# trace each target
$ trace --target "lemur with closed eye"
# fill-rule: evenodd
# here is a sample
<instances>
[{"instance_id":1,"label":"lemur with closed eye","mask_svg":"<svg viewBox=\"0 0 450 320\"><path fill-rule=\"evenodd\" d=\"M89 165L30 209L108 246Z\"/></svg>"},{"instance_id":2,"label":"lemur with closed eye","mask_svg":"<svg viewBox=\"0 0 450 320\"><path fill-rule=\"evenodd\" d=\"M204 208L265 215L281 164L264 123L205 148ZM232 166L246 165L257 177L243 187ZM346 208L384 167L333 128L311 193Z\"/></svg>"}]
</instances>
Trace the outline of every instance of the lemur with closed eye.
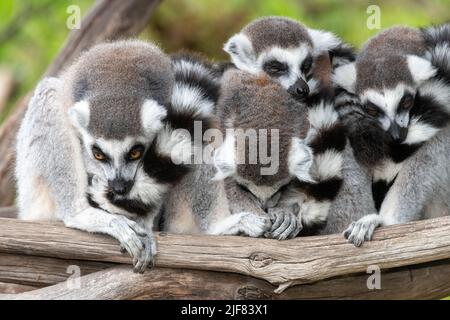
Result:
<instances>
[{"instance_id":1,"label":"lemur with closed eye","mask_svg":"<svg viewBox=\"0 0 450 320\"><path fill-rule=\"evenodd\" d=\"M303 103L296 100L279 84L263 74L253 75L243 71L231 69L224 73L217 111L225 138L214 153L214 164L205 164L186 176L174 189L165 205L163 231L180 233L233 234L243 233L255 237L264 236L281 240L315 232L326 223L328 210L341 185L342 152L345 146L345 138L331 103L323 102L309 109ZM255 153L261 152L252 160L252 146Z\"/></svg>"},{"instance_id":2,"label":"lemur with closed eye","mask_svg":"<svg viewBox=\"0 0 450 320\"><path fill-rule=\"evenodd\" d=\"M265 17L254 21L246 26L237 34L230 38L224 46L224 50L229 53L232 61L236 67L254 74L265 73L278 82L296 99L304 102L308 106L318 104L326 96L333 96L333 87L330 79L333 70L342 65L354 61L355 55L351 46L346 44L332 33L325 31L311 29L291 19L282 17ZM348 143L343 154L343 166L342 171L343 183L339 193L332 203L326 226L318 232L325 234L342 232L350 222L363 216L363 212L374 211L370 190L365 183L368 178L366 169L359 165L354 157L352 148Z\"/></svg>"},{"instance_id":3,"label":"lemur with closed eye","mask_svg":"<svg viewBox=\"0 0 450 320\"><path fill-rule=\"evenodd\" d=\"M182 63L180 59L172 61L153 44L135 40L99 44L86 52L58 78L46 78L39 84L29 105L17 136L17 155L16 172L18 195L19 218L29 220L62 220L66 226L87 231L107 234L117 239L122 249L127 251L133 258L134 270L141 273L152 262L156 249L152 230L165 196L170 189L190 168L183 163L189 160L197 142L188 138L195 120L202 121L205 129L209 122L215 98L198 93L198 87L186 87L183 82L192 75L184 71L188 62Z\"/></svg>"},{"instance_id":4,"label":"lemur with closed eye","mask_svg":"<svg viewBox=\"0 0 450 320\"><path fill-rule=\"evenodd\" d=\"M369 40L362 49L355 62L337 68L333 77L335 83L342 88L336 102L341 118L346 128L358 161L371 171L373 196L378 214L374 212L351 224L344 234L348 240L358 246L366 240L370 240L376 227L404 222L449 213L450 181L448 158L450 151L449 121L450 117L450 25L446 24L421 30L403 27L395 27L385 30Z\"/></svg>"},{"instance_id":5,"label":"lemur with closed eye","mask_svg":"<svg viewBox=\"0 0 450 320\"><path fill-rule=\"evenodd\" d=\"M352 48L330 32L309 28L292 19L284 17L265 17L256 20L244 27L241 31L230 38L224 46L224 50L229 54L234 65L239 69L254 74L265 73L277 81L290 93L297 99L306 99L316 95L323 87L330 88L330 79L331 69L354 60L354 54Z\"/></svg>"}]
</instances>

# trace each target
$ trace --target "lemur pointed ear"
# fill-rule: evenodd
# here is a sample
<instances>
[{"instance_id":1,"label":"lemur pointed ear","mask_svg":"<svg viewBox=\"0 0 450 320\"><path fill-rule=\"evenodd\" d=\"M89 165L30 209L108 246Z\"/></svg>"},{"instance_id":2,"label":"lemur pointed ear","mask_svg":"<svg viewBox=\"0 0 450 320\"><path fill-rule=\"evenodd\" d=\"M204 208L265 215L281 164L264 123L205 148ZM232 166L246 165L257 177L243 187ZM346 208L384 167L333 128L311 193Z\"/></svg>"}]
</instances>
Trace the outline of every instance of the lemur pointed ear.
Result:
<instances>
[{"instance_id":1,"label":"lemur pointed ear","mask_svg":"<svg viewBox=\"0 0 450 320\"><path fill-rule=\"evenodd\" d=\"M340 87L351 93L355 93L356 75L356 68L355 61L341 66L335 69L332 75L332 81L335 87Z\"/></svg>"},{"instance_id":2,"label":"lemur pointed ear","mask_svg":"<svg viewBox=\"0 0 450 320\"><path fill-rule=\"evenodd\" d=\"M435 67L431 63L430 61L415 55L407 55L407 61L410 72L417 85L429 79L435 75L437 71Z\"/></svg>"},{"instance_id":3,"label":"lemur pointed ear","mask_svg":"<svg viewBox=\"0 0 450 320\"><path fill-rule=\"evenodd\" d=\"M223 50L229 54L233 63L235 64L237 68L246 71L251 72L255 69L256 65L256 57L251 41L245 34L239 33L231 37L224 45Z\"/></svg>"},{"instance_id":4,"label":"lemur pointed ear","mask_svg":"<svg viewBox=\"0 0 450 320\"><path fill-rule=\"evenodd\" d=\"M214 181L219 181L231 176L236 172L235 149L235 142L234 135L227 135L225 140L219 148L215 150L214 155L214 165L217 171L215 175L212 179Z\"/></svg>"},{"instance_id":5,"label":"lemur pointed ear","mask_svg":"<svg viewBox=\"0 0 450 320\"><path fill-rule=\"evenodd\" d=\"M314 49L314 55L316 56L320 55L325 52L327 52L339 46L342 42L337 36L330 32L319 30L312 29L308 29L309 34L313 43Z\"/></svg>"},{"instance_id":6,"label":"lemur pointed ear","mask_svg":"<svg viewBox=\"0 0 450 320\"><path fill-rule=\"evenodd\" d=\"M291 148L289 154L288 166L290 174L298 179L303 182L307 182L314 183L315 181L310 174L310 170L312 166L313 162L313 153L311 147L307 146L304 140L297 138L293 138L291 144Z\"/></svg>"},{"instance_id":7,"label":"lemur pointed ear","mask_svg":"<svg viewBox=\"0 0 450 320\"><path fill-rule=\"evenodd\" d=\"M141 125L146 135L152 135L160 130L163 126L163 121L167 115L167 111L165 107L161 105L154 100L148 99L143 103L141 110Z\"/></svg>"},{"instance_id":8,"label":"lemur pointed ear","mask_svg":"<svg viewBox=\"0 0 450 320\"><path fill-rule=\"evenodd\" d=\"M69 118L72 124L79 129L85 129L88 127L89 123L90 113L89 104L87 101L83 100L76 103L70 108L69 108L68 112Z\"/></svg>"}]
</instances>

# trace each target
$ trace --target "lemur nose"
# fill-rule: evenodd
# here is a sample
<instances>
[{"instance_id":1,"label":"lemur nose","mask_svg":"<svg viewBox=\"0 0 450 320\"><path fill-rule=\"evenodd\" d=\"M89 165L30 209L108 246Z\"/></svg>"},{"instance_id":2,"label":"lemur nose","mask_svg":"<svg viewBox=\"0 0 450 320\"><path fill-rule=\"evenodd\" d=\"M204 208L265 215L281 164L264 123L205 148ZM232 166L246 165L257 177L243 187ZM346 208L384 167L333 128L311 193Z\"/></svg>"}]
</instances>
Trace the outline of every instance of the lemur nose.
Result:
<instances>
[{"instance_id":1,"label":"lemur nose","mask_svg":"<svg viewBox=\"0 0 450 320\"><path fill-rule=\"evenodd\" d=\"M406 138L408 133L408 128L406 127L400 127L397 123L393 123L388 130L391 135L392 138L395 143L399 143L403 142Z\"/></svg>"},{"instance_id":2,"label":"lemur nose","mask_svg":"<svg viewBox=\"0 0 450 320\"><path fill-rule=\"evenodd\" d=\"M288 92L296 98L304 99L305 98L309 95L309 87L307 83L302 79L298 79L288 90Z\"/></svg>"},{"instance_id":3,"label":"lemur nose","mask_svg":"<svg viewBox=\"0 0 450 320\"><path fill-rule=\"evenodd\" d=\"M128 193L131 189L133 185L133 181L129 180L121 179L123 178L120 178L109 181L109 185L112 190L115 194L122 195L124 195Z\"/></svg>"}]
</instances>

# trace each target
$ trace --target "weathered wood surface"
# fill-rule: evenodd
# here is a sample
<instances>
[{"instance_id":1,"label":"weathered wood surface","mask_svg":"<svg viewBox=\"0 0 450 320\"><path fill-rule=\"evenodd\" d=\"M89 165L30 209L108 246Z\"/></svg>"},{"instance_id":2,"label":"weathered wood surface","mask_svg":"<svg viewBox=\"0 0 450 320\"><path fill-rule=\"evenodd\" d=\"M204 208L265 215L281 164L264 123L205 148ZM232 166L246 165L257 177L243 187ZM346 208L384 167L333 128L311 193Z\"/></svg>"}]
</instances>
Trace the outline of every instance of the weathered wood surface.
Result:
<instances>
[{"instance_id":1,"label":"weathered wood surface","mask_svg":"<svg viewBox=\"0 0 450 320\"><path fill-rule=\"evenodd\" d=\"M29 291L36 289L35 287L17 284L11 283L4 283L0 282L0 298L4 295L11 295L15 296L17 294Z\"/></svg>"},{"instance_id":2,"label":"weathered wood surface","mask_svg":"<svg viewBox=\"0 0 450 320\"><path fill-rule=\"evenodd\" d=\"M112 263L66 259L61 259L29 255L17 255L0 253L0 282L11 283L37 287L41 287L53 285L62 282L66 280L79 270L81 276L116 266L116 264Z\"/></svg>"},{"instance_id":3,"label":"weathered wood surface","mask_svg":"<svg viewBox=\"0 0 450 320\"><path fill-rule=\"evenodd\" d=\"M108 40L113 40L123 38L135 37L143 30L154 10L161 0L98 0L83 20L79 30L72 30L64 46L59 54L45 72L44 76L55 76L66 66L76 59L82 51L87 49L93 45ZM2 156L0 159L0 206L8 206L13 203L15 196L15 189L14 182L12 178L12 169L14 161L12 149L15 139L14 139L30 97L32 93L28 93L25 97L20 100L15 107L13 112L0 129L0 153Z\"/></svg>"},{"instance_id":4,"label":"weathered wood surface","mask_svg":"<svg viewBox=\"0 0 450 320\"><path fill-rule=\"evenodd\" d=\"M0 218L17 218L17 208L12 206L10 207L0 207Z\"/></svg>"},{"instance_id":5,"label":"weathered wood surface","mask_svg":"<svg viewBox=\"0 0 450 320\"><path fill-rule=\"evenodd\" d=\"M13 282L19 291L1 291L2 287L0 283L0 293L17 293L30 290L34 287L21 284L32 284L36 287L56 285L22 295L0 295L0 299L437 299L450 295L450 260L412 266L407 268L399 268L381 271L381 289L368 289L367 284L368 274L353 275L324 280L319 282L291 287L279 295L274 292L275 287L265 281L237 274L183 269L159 268L149 270L143 275L134 274L129 266L120 266L109 269L112 264L30 256L19 256L1 254L0 265L9 260L8 267L0 267L0 281ZM74 276L67 272L68 268L75 265L80 269L82 275L90 274L80 279L80 290L74 290L64 281ZM106 271L94 273L102 270Z\"/></svg>"},{"instance_id":6,"label":"weathered wood surface","mask_svg":"<svg viewBox=\"0 0 450 320\"><path fill-rule=\"evenodd\" d=\"M383 228L376 231L373 241L366 243L359 249L345 241L341 235L309 237L280 242L268 239L254 239L243 237L199 236L164 234L157 235L159 253L156 259L156 266L163 267L232 272L263 279L284 289L291 285L310 283L339 276L364 273L369 265L377 265L382 269L413 265L450 258L450 216ZM118 243L110 237L90 234L66 228L60 224L28 222L14 219L0 219L0 253L21 254L69 259L130 264L132 259L120 253Z\"/></svg>"}]
</instances>

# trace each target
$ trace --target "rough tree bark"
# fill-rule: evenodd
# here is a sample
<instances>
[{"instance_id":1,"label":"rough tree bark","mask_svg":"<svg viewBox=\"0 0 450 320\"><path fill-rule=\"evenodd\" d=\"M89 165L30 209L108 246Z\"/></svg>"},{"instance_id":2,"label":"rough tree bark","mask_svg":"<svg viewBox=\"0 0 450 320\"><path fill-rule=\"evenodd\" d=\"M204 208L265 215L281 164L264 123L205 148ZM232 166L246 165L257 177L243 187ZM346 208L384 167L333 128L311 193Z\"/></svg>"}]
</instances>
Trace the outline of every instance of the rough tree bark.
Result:
<instances>
[{"instance_id":1,"label":"rough tree bark","mask_svg":"<svg viewBox=\"0 0 450 320\"><path fill-rule=\"evenodd\" d=\"M81 26L81 30L73 30L70 34L62 50L53 62L48 68L43 76L55 76L67 65L71 63L83 51L95 44L104 41L137 36L143 29L147 23L152 13L161 0L98 0L83 20ZM32 93L29 93L17 103L12 115L10 116L0 129L0 206L9 206L14 202L15 194L15 189L14 182L12 178L12 169L14 161L14 156L12 150L14 139L30 97Z\"/></svg>"},{"instance_id":2,"label":"rough tree bark","mask_svg":"<svg viewBox=\"0 0 450 320\"><path fill-rule=\"evenodd\" d=\"M228 272L236 273L268 281L274 285L280 285L276 292L280 292L292 285L313 283L320 280L366 272L369 265L376 265L383 270L435 261L450 259L450 216L382 228L376 231L373 241L365 243L360 249L346 242L341 235L320 236L300 238L281 242L269 239L255 239L243 237L199 236L164 234L157 234L159 252L156 259L156 267L163 267ZM132 259L120 253L118 243L112 238L101 235L95 235L67 228L60 224L30 222L13 219L0 219L0 252L16 255L28 255L54 258L130 264ZM448 290L448 283L441 290Z\"/></svg>"},{"instance_id":3,"label":"rough tree bark","mask_svg":"<svg viewBox=\"0 0 450 320\"><path fill-rule=\"evenodd\" d=\"M18 293L46 286L51 286L41 290L31 292L26 295L4 296L0 295L0 299L437 299L450 295L450 259L437 262L381 271L381 288L369 289L367 285L369 274L360 274L333 278L306 285L299 285L289 288L280 294L274 292L276 287L262 280L232 273L166 268L156 268L149 270L143 275L134 274L129 266L98 262L52 258L23 255L0 254L0 293ZM78 267L83 276L80 290L73 290L64 281L73 276L68 270L73 265ZM2 291L1 281L6 285L5 289L17 288L21 291ZM8 288L8 282L12 285Z\"/></svg>"}]
</instances>

